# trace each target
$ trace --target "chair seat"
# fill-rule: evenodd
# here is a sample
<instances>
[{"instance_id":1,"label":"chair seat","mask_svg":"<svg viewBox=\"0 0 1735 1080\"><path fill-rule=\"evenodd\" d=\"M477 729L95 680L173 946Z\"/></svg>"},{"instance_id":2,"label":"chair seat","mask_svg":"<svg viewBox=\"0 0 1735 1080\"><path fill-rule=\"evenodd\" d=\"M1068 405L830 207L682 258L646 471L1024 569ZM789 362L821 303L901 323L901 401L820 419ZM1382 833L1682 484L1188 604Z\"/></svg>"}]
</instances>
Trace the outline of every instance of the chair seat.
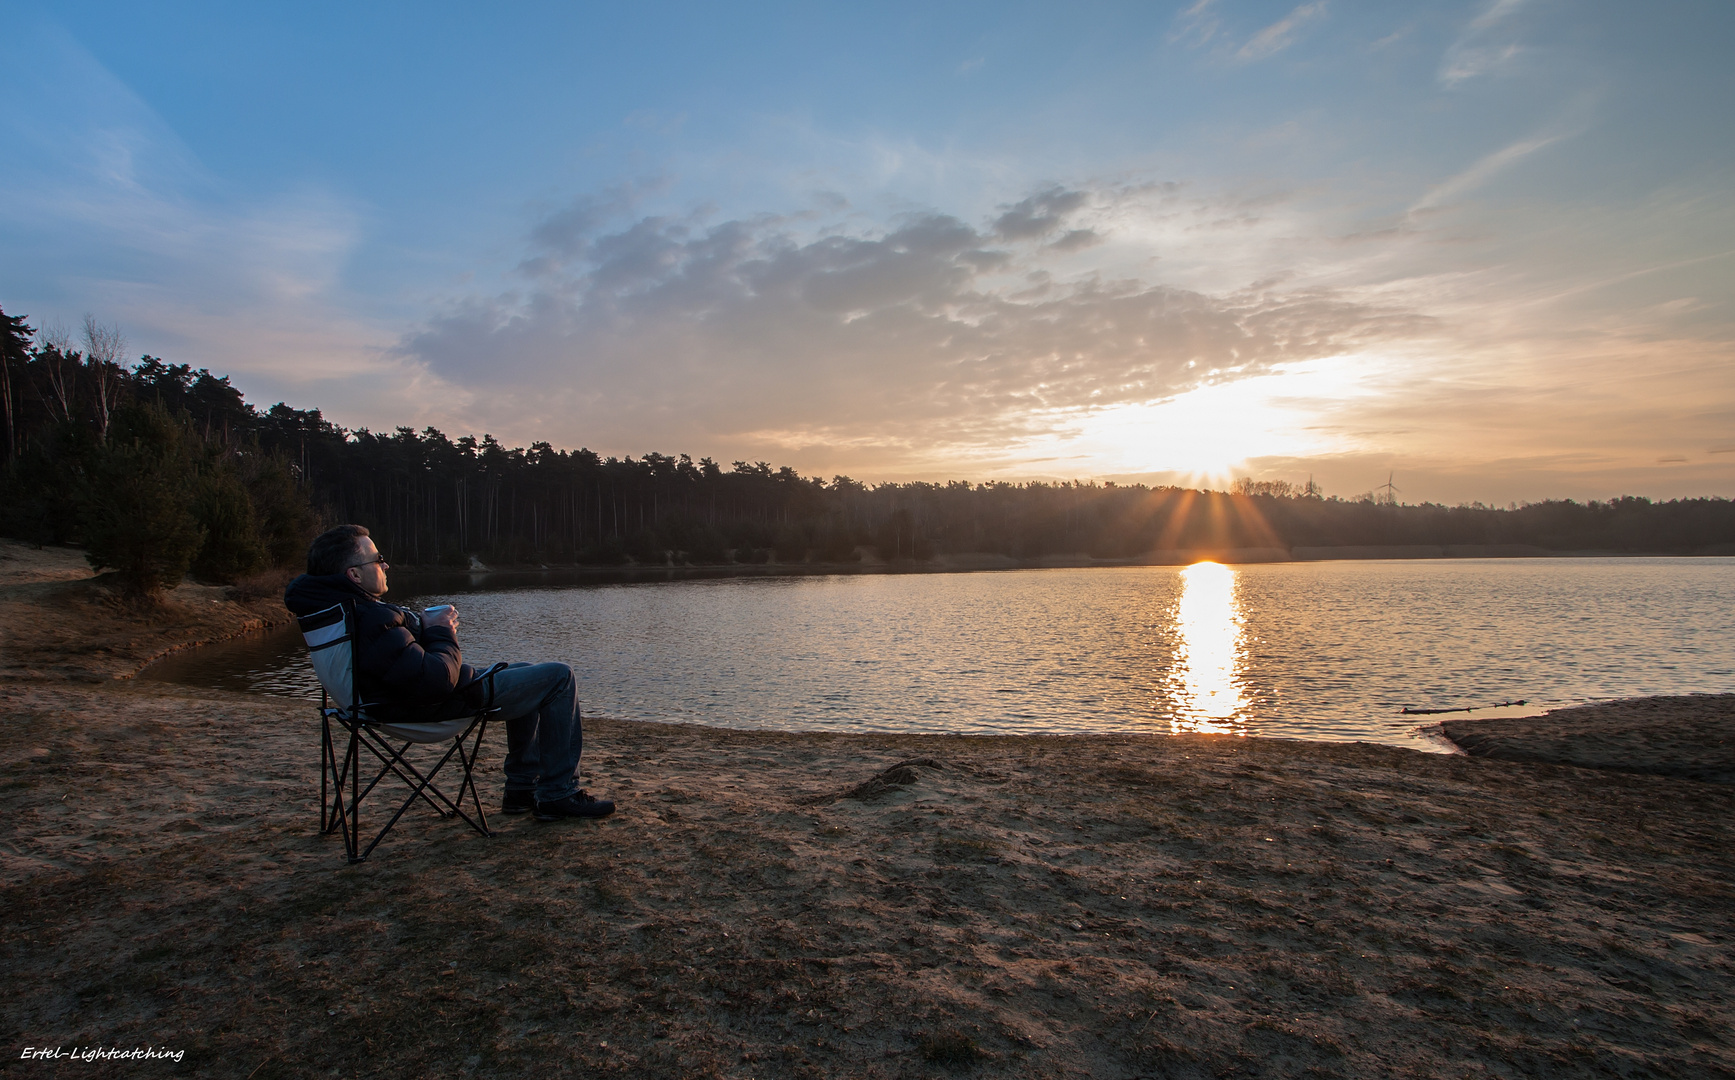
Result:
<instances>
[{"instance_id":1,"label":"chair seat","mask_svg":"<svg viewBox=\"0 0 1735 1080\"><path fill-rule=\"evenodd\" d=\"M368 721L369 726L386 733L397 739L420 744L447 741L464 732L473 721L473 715L449 721L430 723L389 724Z\"/></svg>"}]
</instances>

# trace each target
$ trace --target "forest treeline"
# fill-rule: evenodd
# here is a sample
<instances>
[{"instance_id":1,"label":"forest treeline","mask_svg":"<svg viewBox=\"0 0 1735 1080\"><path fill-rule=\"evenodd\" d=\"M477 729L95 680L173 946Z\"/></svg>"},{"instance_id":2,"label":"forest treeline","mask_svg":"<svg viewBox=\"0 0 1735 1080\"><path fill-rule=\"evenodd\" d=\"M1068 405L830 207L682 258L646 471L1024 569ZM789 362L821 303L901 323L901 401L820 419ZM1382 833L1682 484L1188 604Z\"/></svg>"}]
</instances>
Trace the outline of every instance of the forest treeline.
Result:
<instances>
[{"instance_id":1,"label":"forest treeline","mask_svg":"<svg viewBox=\"0 0 1735 1080\"><path fill-rule=\"evenodd\" d=\"M4 423L0 479L0 533L35 543L80 543L97 569L115 569L128 592L146 593L178 584L189 571L206 581L229 582L300 559L320 520L312 493L290 459L260 441L253 413L226 380L147 356L129 367L120 362L125 343L118 331L87 316L77 348L68 333L52 330L38 334L21 318L0 314L0 423ZM222 404L203 413L247 418L238 426L196 420L205 400Z\"/></svg>"},{"instance_id":2,"label":"forest treeline","mask_svg":"<svg viewBox=\"0 0 1735 1080\"><path fill-rule=\"evenodd\" d=\"M972 552L1032 561L1061 554L1132 560L1156 551L1399 545L1525 546L1550 550L1631 553L1735 553L1735 504L1728 499L1549 501L1511 508L1403 504L1367 495L1348 500L1280 482L1239 481L1230 492L1091 483L860 483L842 475L825 481L762 462L719 463L657 453L619 458L537 444L508 449L491 436L451 438L435 429L345 430L313 410L253 407L225 377L147 356L128 367L119 362L119 335L89 319L77 344L65 333L36 334L23 319L0 314L5 349L0 404L4 417L4 533L39 543L81 543L94 562L145 589L173 582L188 570L207 581L230 581L270 566L295 564L319 526L346 520L368 524L383 552L401 566L654 563L681 564L912 561Z\"/></svg>"}]
</instances>

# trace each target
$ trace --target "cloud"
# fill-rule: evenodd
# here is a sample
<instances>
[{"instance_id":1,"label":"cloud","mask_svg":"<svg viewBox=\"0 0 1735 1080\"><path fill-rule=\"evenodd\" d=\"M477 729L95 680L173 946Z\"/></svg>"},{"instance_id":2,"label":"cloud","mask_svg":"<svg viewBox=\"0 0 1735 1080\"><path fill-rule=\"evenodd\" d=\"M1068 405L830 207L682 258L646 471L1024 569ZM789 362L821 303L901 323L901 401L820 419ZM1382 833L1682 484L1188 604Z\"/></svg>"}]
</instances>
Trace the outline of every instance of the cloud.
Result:
<instances>
[{"instance_id":1,"label":"cloud","mask_svg":"<svg viewBox=\"0 0 1735 1080\"><path fill-rule=\"evenodd\" d=\"M1438 76L1441 85L1451 87L1492 72L1508 64L1521 53L1520 47L1500 33L1522 7L1524 0L1494 0L1469 24L1464 33L1449 46L1443 56Z\"/></svg>"},{"instance_id":2,"label":"cloud","mask_svg":"<svg viewBox=\"0 0 1735 1080\"><path fill-rule=\"evenodd\" d=\"M1296 7L1284 18L1260 31L1241 47L1236 54L1240 60L1249 61L1265 59L1287 48L1293 41L1296 33L1302 26L1325 15L1327 6L1324 0L1316 0Z\"/></svg>"},{"instance_id":3,"label":"cloud","mask_svg":"<svg viewBox=\"0 0 1735 1080\"><path fill-rule=\"evenodd\" d=\"M1296 7L1282 19L1260 30L1234 52L1235 58L1245 62L1265 59L1289 47L1302 26L1326 15L1326 0L1314 0ZM1221 21L1218 17L1215 0L1198 0L1176 14L1167 42L1197 49L1220 39ZM1225 42L1218 48L1233 48Z\"/></svg>"},{"instance_id":4,"label":"cloud","mask_svg":"<svg viewBox=\"0 0 1735 1080\"><path fill-rule=\"evenodd\" d=\"M1414 25L1410 24L1400 27L1394 31L1374 41L1369 47L1370 51L1376 51L1384 49L1407 37L1414 29Z\"/></svg>"},{"instance_id":5,"label":"cloud","mask_svg":"<svg viewBox=\"0 0 1735 1080\"><path fill-rule=\"evenodd\" d=\"M1463 171L1433 187L1409 208L1411 214L1445 205L1485 183L1493 177L1529 155L1561 139L1558 134L1521 140L1485 156Z\"/></svg>"},{"instance_id":6,"label":"cloud","mask_svg":"<svg viewBox=\"0 0 1735 1080\"><path fill-rule=\"evenodd\" d=\"M1219 22L1214 14L1214 0L1197 0L1191 5L1176 14L1174 28L1167 39L1172 43L1184 43L1196 48L1208 43L1217 33Z\"/></svg>"},{"instance_id":7,"label":"cloud","mask_svg":"<svg viewBox=\"0 0 1735 1080\"><path fill-rule=\"evenodd\" d=\"M1085 192L1068 190L1058 187L1050 187L1011 206L994 221L994 232L997 238L1010 241L1026 240L1045 236L1062 227L1068 217L1084 206L1087 198Z\"/></svg>"},{"instance_id":8,"label":"cloud","mask_svg":"<svg viewBox=\"0 0 1735 1080\"><path fill-rule=\"evenodd\" d=\"M540 252L538 258L562 260L582 255L592 236L606 223L629 213L647 197L666 189L668 182L662 178L620 185L595 194L579 197L566 206L546 215L534 228L531 239Z\"/></svg>"},{"instance_id":9,"label":"cloud","mask_svg":"<svg viewBox=\"0 0 1735 1080\"><path fill-rule=\"evenodd\" d=\"M1523 6L1524 0L1494 0L1471 22L1470 27L1472 31L1485 31L1503 23Z\"/></svg>"},{"instance_id":10,"label":"cloud","mask_svg":"<svg viewBox=\"0 0 1735 1080\"><path fill-rule=\"evenodd\" d=\"M1062 279L1047 262L1113 239L1094 229L1065 227L1102 193L1050 186L1006 208L982 227L940 212L913 213L877 230L849 230L770 215L704 224L676 216L645 216L578 237L564 211L532 227L531 243L542 270L522 290L463 298L405 338L401 350L439 378L471 389L505 421L575 444L693 446L752 436L790 447L993 447L1109 405L1163 400L1197 386L1267 372L1275 365L1331 355L1416 330L1424 320L1316 290L1247 289L1219 296L1132 277L1110 277L1087 271Z\"/></svg>"},{"instance_id":11,"label":"cloud","mask_svg":"<svg viewBox=\"0 0 1735 1080\"><path fill-rule=\"evenodd\" d=\"M9 306L41 319L74 320L84 310L120 324L135 347L233 374L252 397L327 376L364 378L399 367L382 354L389 337L349 314L339 301L345 266L360 237L365 213L348 200L318 187L300 186L252 198L235 197L152 107L63 31L41 26L27 35L21 54L29 59L0 75L0 135L12 150L0 164L0 245L38 252L29 264L0 271Z\"/></svg>"},{"instance_id":12,"label":"cloud","mask_svg":"<svg viewBox=\"0 0 1735 1080\"><path fill-rule=\"evenodd\" d=\"M1067 253L1080 251L1104 242L1105 238L1094 229L1082 228L1068 231L1048 246L1048 250Z\"/></svg>"}]
</instances>

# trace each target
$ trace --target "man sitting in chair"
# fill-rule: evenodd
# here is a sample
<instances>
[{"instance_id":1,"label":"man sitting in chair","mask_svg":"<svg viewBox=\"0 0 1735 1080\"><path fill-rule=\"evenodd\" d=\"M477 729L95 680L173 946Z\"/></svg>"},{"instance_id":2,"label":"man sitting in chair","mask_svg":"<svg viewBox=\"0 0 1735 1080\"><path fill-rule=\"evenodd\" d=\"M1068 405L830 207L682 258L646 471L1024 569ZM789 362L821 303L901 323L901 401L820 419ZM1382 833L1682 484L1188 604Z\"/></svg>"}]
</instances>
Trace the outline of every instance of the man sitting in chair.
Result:
<instances>
[{"instance_id":1,"label":"man sitting in chair","mask_svg":"<svg viewBox=\"0 0 1735 1080\"><path fill-rule=\"evenodd\" d=\"M470 714L486 704L499 709L508 730L502 810L510 815L533 811L538 821L603 817L613 812L614 803L592 797L577 786L577 775L582 746L581 718L571 669L564 663L510 664L485 679L463 661L456 635L459 623L455 607L421 613L383 602L388 564L364 526L345 524L326 531L314 540L308 552L307 573L289 582L284 604L299 617L342 604L354 609L354 672L357 700L369 703L369 716L388 722L435 722ZM491 703L487 697L489 677L493 684Z\"/></svg>"}]
</instances>

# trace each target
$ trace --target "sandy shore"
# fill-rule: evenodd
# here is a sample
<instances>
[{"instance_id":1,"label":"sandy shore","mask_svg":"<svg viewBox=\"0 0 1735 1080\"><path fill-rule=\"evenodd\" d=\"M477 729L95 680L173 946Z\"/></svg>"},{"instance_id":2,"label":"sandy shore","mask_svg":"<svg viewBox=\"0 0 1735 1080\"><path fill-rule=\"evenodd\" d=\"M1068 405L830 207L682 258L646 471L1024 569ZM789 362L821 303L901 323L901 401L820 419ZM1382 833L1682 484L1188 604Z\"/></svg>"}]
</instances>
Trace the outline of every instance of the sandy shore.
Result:
<instances>
[{"instance_id":1,"label":"sandy shore","mask_svg":"<svg viewBox=\"0 0 1735 1080\"><path fill-rule=\"evenodd\" d=\"M1361 745L1202 737L979 738L781 734L589 720L585 783L622 806L604 822L544 824L497 815L492 839L415 811L363 866L345 866L337 838L316 836L316 718L299 703L102 678L120 662L103 652L82 679L69 640L53 677L22 677L48 665L14 646L0 694L4 992L5 1067L22 1075L392 1076L1085 1077L1735 1075L1734 859L1729 842L1735 786L1669 776ZM182 1063L21 1062L24 1046L180 1048ZM498 799L500 738L490 735L483 792Z\"/></svg>"},{"instance_id":2,"label":"sandy shore","mask_svg":"<svg viewBox=\"0 0 1735 1080\"><path fill-rule=\"evenodd\" d=\"M1735 694L1637 699L1560 709L1539 718L1518 720L1452 720L1439 725L1446 737L1470 754L1509 761L1558 763L1586 768L1642 773L1726 784L1735 783Z\"/></svg>"},{"instance_id":3,"label":"sandy shore","mask_svg":"<svg viewBox=\"0 0 1735 1080\"><path fill-rule=\"evenodd\" d=\"M99 682L129 678L144 665L168 653L291 621L281 602L284 575L272 575L241 589L184 584L148 606L126 602L89 567L82 552L67 548L37 548L11 540L0 540L0 680L65 680Z\"/></svg>"}]
</instances>

